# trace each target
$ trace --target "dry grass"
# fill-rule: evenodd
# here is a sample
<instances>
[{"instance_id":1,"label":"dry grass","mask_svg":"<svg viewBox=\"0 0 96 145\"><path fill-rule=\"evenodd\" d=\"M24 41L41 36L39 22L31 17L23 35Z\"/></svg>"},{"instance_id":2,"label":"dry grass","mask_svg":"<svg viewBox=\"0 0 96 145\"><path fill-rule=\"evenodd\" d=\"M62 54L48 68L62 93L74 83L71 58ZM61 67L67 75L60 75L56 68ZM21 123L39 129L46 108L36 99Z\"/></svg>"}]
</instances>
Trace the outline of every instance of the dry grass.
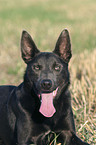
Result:
<instances>
[{"instance_id":1,"label":"dry grass","mask_svg":"<svg viewBox=\"0 0 96 145\"><path fill-rule=\"evenodd\" d=\"M94 51L90 53L91 52L85 51L86 52L79 54L81 55L75 55L72 60L70 65L71 79L71 88L70 86L72 97L73 109L75 118L77 133L79 137L88 142L92 145L96 144L96 48Z\"/></svg>"}]
</instances>

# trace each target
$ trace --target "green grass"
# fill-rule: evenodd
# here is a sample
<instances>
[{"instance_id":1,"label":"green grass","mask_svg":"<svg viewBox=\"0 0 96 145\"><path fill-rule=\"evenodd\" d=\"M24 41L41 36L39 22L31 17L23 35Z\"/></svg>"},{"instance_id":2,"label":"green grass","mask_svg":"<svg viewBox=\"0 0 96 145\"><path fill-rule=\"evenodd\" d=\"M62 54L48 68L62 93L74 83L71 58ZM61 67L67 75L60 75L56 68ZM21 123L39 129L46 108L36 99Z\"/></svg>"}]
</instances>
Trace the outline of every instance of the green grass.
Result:
<instances>
[{"instance_id":1,"label":"green grass","mask_svg":"<svg viewBox=\"0 0 96 145\"><path fill-rule=\"evenodd\" d=\"M8 42L12 41L12 37L15 37L13 41L15 45L19 46L18 45L20 39L20 35L23 29L27 29L33 35L35 40L36 40L38 47L39 47L43 50L52 50L52 46L54 46L56 39L58 35L61 31L63 29L66 27L69 29L71 34L72 40L73 51L78 52L79 52L85 49L90 49L88 50L95 48L96 44L95 38L96 36L95 28L96 30L96 24L95 26L96 21L95 4L96 4L95 0L79 0L81 1L73 0L75 1L67 0L59 0L61 1L55 0L45 0L47 1L41 0L37 0L36 2L28 0L28 1L24 0L13 2L12 0L8 1L5 0L0 2L0 24L1 22L0 29L0 34L1 32L0 38L0 42L1 44L5 43L5 38ZM43 44L42 45L43 41L48 41ZM51 40L54 40L50 43L50 42ZM5 6L6 3L6 8Z\"/></svg>"},{"instance_id":2,"label":"green grass","mask_svg":"<svg viewBox=\"0 0 96 145\"><path fill-rule=\"evenodd\" d=\"M80 137L84 140L88 140L90 143L95 142L96 131L96 121L95 117L96 105L96 98L95 100L96 94L96 51L93 49L96 49L96 0L39 0L33 1L35 0L15 0L17 1L9 0L11 1L5 0L1 0L0 3L0 84L12 84L17 85L22 82L25 68L25 65L21 59L20 48L20 42L22 30L27 30L32 36L36 44L41 51L52 51L54 48L58 37L61 32L64 28L68 28L71 37L73 56L73 60L72 58L70 68L72 80L70 89L72 94L73 103L73 107L76 124L78 135Z\"/></svg>"}]
</instances>

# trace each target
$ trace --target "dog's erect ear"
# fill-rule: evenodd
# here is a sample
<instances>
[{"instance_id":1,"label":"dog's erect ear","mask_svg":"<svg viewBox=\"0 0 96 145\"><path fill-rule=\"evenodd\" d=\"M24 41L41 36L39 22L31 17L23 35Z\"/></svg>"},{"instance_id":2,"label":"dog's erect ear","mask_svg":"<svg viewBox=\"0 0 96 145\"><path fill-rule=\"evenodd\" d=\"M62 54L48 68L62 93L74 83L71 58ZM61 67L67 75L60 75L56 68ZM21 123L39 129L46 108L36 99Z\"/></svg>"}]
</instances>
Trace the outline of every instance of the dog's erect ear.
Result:
<instances>
[{"instance_id":1,"label":"dog's erect ear","mask_svg":"<svg viewBox=\"0 0 96 145\"><path fill-rule=\"evenodd\" d=\"M25 31L22 32L21 43L21 49L22 57L25 62L26 63L27 63L32 60L33 57L38 53L39 53L39 51L36 46L30 35Z\"/></svg>"},{"instance_id":2,"label":"dog's erect ear","mask_svg":"<svg viewBox=\"0 0 96 145\"><path fill-rule=\"evenodd\" d=\"M70 37L67 29L64 29L61 33L57 41L55 48L53 52L61 57L64 61L68 63L72 55L71 50L71 48Z\"/></svg>"}]
</instances>

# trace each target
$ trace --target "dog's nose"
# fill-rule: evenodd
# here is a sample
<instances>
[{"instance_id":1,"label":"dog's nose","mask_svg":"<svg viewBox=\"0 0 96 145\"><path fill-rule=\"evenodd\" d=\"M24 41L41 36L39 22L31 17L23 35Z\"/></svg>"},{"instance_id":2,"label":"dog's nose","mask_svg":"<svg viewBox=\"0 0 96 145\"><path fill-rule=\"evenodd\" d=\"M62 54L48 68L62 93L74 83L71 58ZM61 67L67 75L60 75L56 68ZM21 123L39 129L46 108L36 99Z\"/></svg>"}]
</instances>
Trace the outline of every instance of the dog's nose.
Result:
<instances>
[{"instance_id":1,"label":"dog's nose","mask_svg":"<svg viewBox=\"0 0 96 145\"><path fill-rule=\"evenodd\" d=\"M52 86L52 81L47 79L48 80L43 80L41 81L41 85L44 90L49 90Z\"/></svg>"}]
</instances>

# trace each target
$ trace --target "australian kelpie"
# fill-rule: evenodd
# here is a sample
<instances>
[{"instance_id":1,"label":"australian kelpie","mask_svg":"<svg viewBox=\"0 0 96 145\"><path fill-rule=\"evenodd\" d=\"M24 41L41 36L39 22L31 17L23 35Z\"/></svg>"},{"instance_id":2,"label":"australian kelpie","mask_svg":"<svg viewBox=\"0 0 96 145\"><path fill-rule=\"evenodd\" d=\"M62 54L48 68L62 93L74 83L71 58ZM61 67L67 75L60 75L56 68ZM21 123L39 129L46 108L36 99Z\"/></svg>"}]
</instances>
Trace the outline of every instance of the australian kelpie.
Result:
<instances>
[{"instance_id":1,"label":"australian kelpie","mask_svg":"<svg viewBox=\"0 0 96 145\"><path fill-rule=\"evenodd\" d=\"M72 56L70 39L69 34L67 29L64 29L61 33L57 41L55 48L52 52L40 52L37 48L34 42L29 34L25 31L22 32L21 45L21 49L22 57L25 62L27 66L24 76L24 81L18 86L1 86L0 89L0 137L2 141L3 141L5 145L28 145L32 144L39 145L51 145L60 143L62 145L89 145L82 141L76 136L75 132L75 128L72 110L71 103L71 99L70 94L68 90L68 87L70 83L70 77L68 69L68 64L71 57Z\"/></svg>"}]
</instances>

